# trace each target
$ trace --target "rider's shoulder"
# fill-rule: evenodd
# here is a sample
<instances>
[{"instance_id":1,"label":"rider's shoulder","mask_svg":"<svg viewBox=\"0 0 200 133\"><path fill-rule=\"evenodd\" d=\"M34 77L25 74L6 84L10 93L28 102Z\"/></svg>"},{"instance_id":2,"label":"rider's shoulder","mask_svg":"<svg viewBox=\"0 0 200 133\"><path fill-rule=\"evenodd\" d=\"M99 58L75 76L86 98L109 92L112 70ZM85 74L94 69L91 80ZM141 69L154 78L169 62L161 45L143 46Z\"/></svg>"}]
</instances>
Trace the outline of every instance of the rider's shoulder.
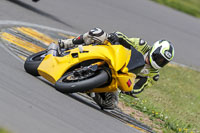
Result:
<instances>
[{"instance_id":1,"label":"rider's shoulder","mask_svg":"<svg viewBox=\"0 0 200 133\"><path fill-rule=\"evenodd\" d=\"M147 42L141 38L133 37L128 39L130 39L130 40L141 46L145 45L146 43L147 45Z\"/></svg>"},{"instance_id":2,"label":"rider's shoulder","mask_svg":"<svg viewBox=\"0 0 200 133\"><path fill-rule=\"evenodd\" d=\"M139 45L142 45L140 46L147 44L147 42L141 38L139 38Z\"/></svg>"}]
</instances>

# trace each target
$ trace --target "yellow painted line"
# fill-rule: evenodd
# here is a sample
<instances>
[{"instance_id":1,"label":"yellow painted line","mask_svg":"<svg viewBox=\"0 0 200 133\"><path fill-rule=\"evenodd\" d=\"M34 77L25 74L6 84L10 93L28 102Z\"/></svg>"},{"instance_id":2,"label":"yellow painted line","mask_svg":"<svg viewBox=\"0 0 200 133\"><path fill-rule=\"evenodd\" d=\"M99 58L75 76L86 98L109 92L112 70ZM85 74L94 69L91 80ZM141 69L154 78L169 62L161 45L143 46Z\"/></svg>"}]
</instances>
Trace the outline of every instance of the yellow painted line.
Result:
<instances>
[{"instance_id":1,"label":"yellow painted line","mask_svg":"<svg viewBox=\"0 0 200 133\"><path fill-rule=\"evenodd\" d=\"M75 36L67 35L62 33L58 33L58 35L65 37L68 39L72 39L76 37Z\"/></svg>"},{"instance_id":2,"label":"yellow painted line","mask_svg":"<svg viewBox=\"0 0 200 133\"><path fill-rule=\"evenodd\" d=\"M13 44L14 44L22 48L26 49L26 50L34 53L39 52L45 50L45 49L34 44L27 41L21 39L11 34L4 32L2 33L1 34L1 38L6 40Z\"/></svg>"},{"instance_id":3,"label":"yellow painted line","mask_svg":"<svg viewBox=\"0 0 200 133\"><path fill-rule=\"evenodd\" d=\"M26 59L26 57L21 55L18 55L18 57L19 57L23 60L25 61Z\"/></svg>"},{"instance_id":4,"label":"yellow painted line","mask_svg":"<svg viewBox=\"0 0 200 133\"><path fill-rule=\"evenodd\" d=\"M144 130L140 128L129 123L125 123L129 126L132 127L141 131L142 132L146 133L147 131Z\"/></svg>"},{"instance_id":5,"label":"yellow painted line","mask_svg":"<svg viewBox=\"0 0 200 133\"><path fill-rule=\"evenodd\" d=\"M16 27L15 29L25 34L38 40L42 42L47 45L48 45L53 42L57 43L57 40L55 40L48 36L34 29L25 27Z\"/></svg>"}]
</instances>

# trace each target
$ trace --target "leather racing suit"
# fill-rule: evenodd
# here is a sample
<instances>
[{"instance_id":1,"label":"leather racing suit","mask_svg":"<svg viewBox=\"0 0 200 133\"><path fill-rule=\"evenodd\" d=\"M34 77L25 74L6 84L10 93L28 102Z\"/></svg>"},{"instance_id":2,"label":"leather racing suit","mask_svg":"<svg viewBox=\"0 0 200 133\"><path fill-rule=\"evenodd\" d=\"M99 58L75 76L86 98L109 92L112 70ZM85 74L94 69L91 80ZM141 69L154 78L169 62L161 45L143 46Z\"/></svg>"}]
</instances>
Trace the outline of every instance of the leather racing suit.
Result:
<instances>
[{"instance_id":1,"label":"leather racing suit","mask_svg":"<svg viewBox=\"0 0 200 133\"><path fill-rule=\"evenodd\" d=\"M136 79L138 79L138 80L135 84L133 89L131 93L133 94L137 94L142 92L144 89L145 88L151 87L157 80L158 82L159 76L159 70L152 68L150 65L146 64L145 64L144 68L138 73ZM120 32L116 32L114 33L119 39L119 43L125 47L129 49L130 49L131 45L132 46L144 56L144 58L145 60L148 55L148 52L151 48L152 47L148 45L146 41L145 41L140 38L129 38L122 33Z\"/></svg>"}]
</instances>

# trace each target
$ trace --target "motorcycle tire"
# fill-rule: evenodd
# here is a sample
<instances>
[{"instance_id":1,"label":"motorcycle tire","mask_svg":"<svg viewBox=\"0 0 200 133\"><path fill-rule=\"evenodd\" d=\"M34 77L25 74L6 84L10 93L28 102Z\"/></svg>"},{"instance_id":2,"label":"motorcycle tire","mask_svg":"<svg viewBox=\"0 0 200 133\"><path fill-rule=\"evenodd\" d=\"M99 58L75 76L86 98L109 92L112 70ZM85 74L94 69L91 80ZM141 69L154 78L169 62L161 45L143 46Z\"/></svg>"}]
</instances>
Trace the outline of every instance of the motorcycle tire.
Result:
<instances>
[{"instance_id":1,"label":"motorcycle tire","mask_svg":"<svg viewBox=\"0 0 200 133\"><path fill-rule=\"evenodd\" d=\"M89 78L81 81L71 82L63 82L63 79L66 78L67 75L65 75L58 80L55 85L56 90L57 90L63 93L70 93L81 92L85 92L101 86L105 84L109 81L109 75L107 71L102 69L97 72L96 72L95 76Z\"/></svg>"},{"instance_id":2,"label":"motorcycle tire","mask_svg":"<svg viewBox=\"0 0 200 133\"><path fill-rule=\"evenodd\" d=\"M44 51L42 51L29 56L29 58L28 56L24 64L24 68L26 72L34 76L40 76L37 70L38 67L42 61L44 57L40 57L45 54L46 54L46 50Z\"/></svg>"}]
</instances>

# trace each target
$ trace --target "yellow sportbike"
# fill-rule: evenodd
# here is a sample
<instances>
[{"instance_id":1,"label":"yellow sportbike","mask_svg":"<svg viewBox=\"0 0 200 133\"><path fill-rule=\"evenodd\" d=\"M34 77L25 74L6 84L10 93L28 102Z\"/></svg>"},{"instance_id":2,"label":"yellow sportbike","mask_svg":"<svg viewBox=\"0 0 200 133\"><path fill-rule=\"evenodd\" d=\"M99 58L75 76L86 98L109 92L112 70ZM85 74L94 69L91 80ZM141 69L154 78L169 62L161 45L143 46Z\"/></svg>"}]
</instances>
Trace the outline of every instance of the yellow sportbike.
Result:
<instances>
[{"instance_id":1,"label":"yellow sportbike","mask_svg":"<svg viewBox=\"0 0 200 133\"><path fill-rule=\"evenodd\" d=\"M94 93L109 92L115 92L118 88L122 91L131 91L133 88L136 76L137 71L140 71L143 67L145 65L143 55L133 48L129 49L126 48L121 45L111 45L108 41L107 45L91 45L85 46L79 45L75 48L67 50L62 50L60 51L57 45L53 43L49 46L47 50L36 53L28 57L25 62L24 67L26 71L30 74L34 76L41 76L53 84L58 91L65 93L84 92L89 93L96 92Z\"/></svg>"}]
</instances>

